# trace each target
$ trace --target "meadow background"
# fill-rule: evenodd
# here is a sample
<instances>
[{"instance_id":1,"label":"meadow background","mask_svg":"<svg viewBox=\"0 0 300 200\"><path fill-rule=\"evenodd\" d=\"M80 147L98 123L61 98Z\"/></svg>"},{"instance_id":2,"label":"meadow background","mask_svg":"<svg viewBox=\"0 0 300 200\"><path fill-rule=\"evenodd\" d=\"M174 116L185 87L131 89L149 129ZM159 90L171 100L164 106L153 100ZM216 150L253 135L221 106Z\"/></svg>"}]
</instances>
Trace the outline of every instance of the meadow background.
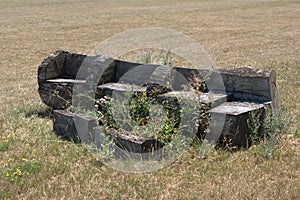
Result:
<instances>
[{"instance_id":1,"label":"meadow background","mask_svg":"<svg viewBox=\"0 0 300 200\"><path fill-rule=\"evenodd\" d=\"M300 193L300 128L299 124L300 116L300 5L299 0L178 0L142 0L138 1L128 0L97 1L87 0L0 0L0 157L0 199L184 199L300 199ZM256 147L236 152L214 151L205 159L198 158L198 148L193 147L170 166L159 171L143 174L129 174L109 168L99 162L82 145L59 139L52 130L52 121L46 112L47 108L40 100L37 90L37 69L42 60L57 50L65 50L70 52L87 54L106 38L126 30L140 27L160 27L172 29L184 33L197 41L206 49L220 68L241 67L249 64L256 68L271 69L276 70L279 87L280 102L287 108L287 113L293 120L291 127L286 132L274 156L268 157L261 155Z\"/></svg>"}]
</instances>

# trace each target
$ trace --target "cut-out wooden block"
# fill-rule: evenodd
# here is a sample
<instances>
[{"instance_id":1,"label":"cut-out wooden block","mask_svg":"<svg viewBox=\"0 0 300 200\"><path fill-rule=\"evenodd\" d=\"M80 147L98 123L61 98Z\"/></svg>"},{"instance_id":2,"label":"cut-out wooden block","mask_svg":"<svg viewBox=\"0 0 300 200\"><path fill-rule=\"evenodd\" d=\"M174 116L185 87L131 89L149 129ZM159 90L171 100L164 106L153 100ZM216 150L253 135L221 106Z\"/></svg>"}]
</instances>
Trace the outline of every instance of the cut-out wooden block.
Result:
<instances>
[{"instance_id":1,"label":"cut-out wooden block","mask_svg":"<svg viewBox=\"0 0 300 200\"><path fill-rule=\"evenodd\" d=\"M219 140L220 143L226 143L232 146L249 147L251 143L249 139L250 129L248 122L251 112L258 112L264 114L265 110L269 107L271 102L263 104L252 103L248 102L226 102L210 110L211 116L211 120L210 129L206 139L210 141L215 141Z\"/></svg>"}]
</instances>

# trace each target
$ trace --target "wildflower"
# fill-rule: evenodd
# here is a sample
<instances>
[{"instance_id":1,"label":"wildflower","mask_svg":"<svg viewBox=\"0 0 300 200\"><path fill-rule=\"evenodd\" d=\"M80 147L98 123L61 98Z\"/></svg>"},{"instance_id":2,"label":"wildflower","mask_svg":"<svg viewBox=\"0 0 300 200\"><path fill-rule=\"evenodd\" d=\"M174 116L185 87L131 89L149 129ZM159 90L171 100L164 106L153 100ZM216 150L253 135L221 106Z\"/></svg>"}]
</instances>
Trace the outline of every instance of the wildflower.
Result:
<instances>
[{"instance_id":1,"label":"wildflower","mask_svg":"<svg viewBox=\"0 0 300 200\"><path fill-rule=\"evenodd\" d=\"M98 99L96 102L96 104L99 104L100 103Z\"/></svg>"},{"instance_id":2,"label":"wildflower","mask_svg":"<svg viewBox=\"0 0 300 200\"><path fill-rule=\"evenodd\" d=\"M14 158L9 158L7 162L15 161L14 160Z\"/></svg>"},{"instance_id":3,"label":"wildflower","mask_svg":"<svg viewBox=\"0 0 300 200\"><path fill-rule=\"evenodd\" d=\"M16 137L15 136L14 132L12 135L12 138Z\"/></svg>"},{"instance_id":4,"label":"wildflower","mask_svg":"<svg viewBox=\"0 0 300 200\"><path fill-rule=\"evenodd\" d=\"M8 177L11 175L7 172L5 176Z\"/></svg>"},{"instance_id":5,"label":"wildflower","mask_svg":"<svg viewBox=\"0 0 300 200\"><path fill-rule=\"evenodd\" d=\"M17 168L16 170L18 174L18 175L22 175L22 174L21 170Z\"/></svg>"},{"instance_id":6,"label":"wildflower","mask_svg":"<svg viewBox=\"0 0 300 200\"><path fill-rule=\"evenodd\" d=\"M22 161L27 162L25 161L29 161L25 158L22 158Z\"/></svg>"},{"instance_id":7,"label":"wildflower","mask_svg":"<svg viewBox=\"0 0 300 200\"><path fill-rule=\"evenodd\" d=\"M27 144L24 145L27 147L29 147L31 145L27 143Z\"/></svg>"},{"instance_id":8,"label":"wildflower","mask_svg":"<svg viewBox=\"0 0 300 200\"><path fill-rule=\"evenodd\" d=\"M2 140L6 140L6 137L4 136L2 136Z\"/></svg>"},{"instance_id":9,"label":"wildflower","mask_svg":"<svg viewBox=\"0 0 300 200\"><path fill-rule=\"evenodd\" d=\"M98 109L98 104L96 104L95 107L95 109Z\"/></svg>"},{"instance_id":10,"label":"wildflower","mask_svg":"<svg viewBox=\"0 0 300 200\"><path fill-rule=\"evenodd\" d=\"M107 98L101 98L100 101L100 103L105 103L106 99Z\"/></svg>"},{"instance_id":11,"label":"wildflower","mask_svg":"<svg viewBox=\"0 0 300 200\"><path fill-rule=\"evenodd\" d=\"M10 141L6 139L6 140L3 141L6 143L8 143Z\"/></svg>"},{"instance_id":12,"label":"wildflower","mask_svg":"<svg viewBox=\"0 0 300 200\"><path fill-rule=\"evenodd\" d=\"M22 175L22 171L18 168L16 168L16 171L12 174L21 176Z\"/></svg>"},{"instance_id":13,"label":"wildflower","mask_svg":"<svg viewBox=\"0 0 300 200\"><path fill-rule=\"evenodd\" d=\"M7 139L11 138L11 135L7 135Z\"/></svg>"}]
</instances>

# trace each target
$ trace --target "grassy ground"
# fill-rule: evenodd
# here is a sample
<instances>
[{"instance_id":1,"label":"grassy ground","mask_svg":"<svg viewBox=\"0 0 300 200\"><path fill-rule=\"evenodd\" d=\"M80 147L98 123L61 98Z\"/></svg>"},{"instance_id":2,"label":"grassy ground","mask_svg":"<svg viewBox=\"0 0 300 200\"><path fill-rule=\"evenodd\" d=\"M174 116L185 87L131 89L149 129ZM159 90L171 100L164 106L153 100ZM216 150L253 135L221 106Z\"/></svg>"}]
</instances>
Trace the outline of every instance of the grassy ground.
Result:
<instances>
[{"instance_id":1,"label":"grassy ground","mask_svg":"<svg viewBox=\"0 0 300 200\"><path fill-rule=\"evenodd\" d=\"M0 46L1 50L0 65L0 137L0 198L15 199L122 199L300 199L300 176L300 129L299 125L300 115L300 78L300 0L276 0L243 0L227 1L201 0L131 1L114 0L116 1L60 0L32 0L16 1L0 0ZM37 68L43 59L56 50L61 49L79 53L88 53L101 41L115 34L128 29L148 26L163 27L179 31L193 38L205 47L219 67L239 67L249 64L258 68L270 68L276 70L278 77L280 99L282 104L287 107L289 115L294 118L293 127L286 134L279 148L280 152L272 158L268 159L258 153L256 148L234 153L219 151L211 153L206 160L197 159L197 148L193 148L172 165L162 170L145 174L128 174L108 168L99 162L80 145L59 139L52 131L52 121L47 117L41 117L40 112L47 109L41 102L37 92Z\"/></svg>"}]
</instances>

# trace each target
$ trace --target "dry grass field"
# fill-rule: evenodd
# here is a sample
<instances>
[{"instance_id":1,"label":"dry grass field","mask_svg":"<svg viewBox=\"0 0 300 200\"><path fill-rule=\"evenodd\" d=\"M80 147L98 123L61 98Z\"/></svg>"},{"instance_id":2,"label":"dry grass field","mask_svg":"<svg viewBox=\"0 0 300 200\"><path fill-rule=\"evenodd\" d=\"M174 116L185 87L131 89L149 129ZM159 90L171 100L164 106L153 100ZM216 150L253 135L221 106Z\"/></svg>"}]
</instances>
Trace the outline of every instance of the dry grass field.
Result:
<instances>
[{"instance_id":1,"label":"dry grass field","mask_svg":"<svg viewBox=\"0 0 300 200\"><path fill-rule=\"evenodd\" d=\"M153 0L128 1L120 0L0 0L0 124L0 199L300 199L300 99L300 0L167 0L163 1ZM207 159L197 158L197 147L193 147L170 166L156 172L141 174L131 174L118 171L105 166L98 161L81 145L60 139L52 130L52 121L47 115L43 116L39 114L47 109L40 100L37 90L37 69L42 60L55 51L60 49L78 53L89 53L98 43L111 36L126 30L141 27L160 27L172 29L184 33L204 46L219 67L240 67L250 64L255 68L276 69L279 86L280 103L287 108L288 114L293 120L291 128L287 129L275 155L268 158L260 153L259 147L233 152L218 150L210 153Z\"/></svg>"}]
</instances>

